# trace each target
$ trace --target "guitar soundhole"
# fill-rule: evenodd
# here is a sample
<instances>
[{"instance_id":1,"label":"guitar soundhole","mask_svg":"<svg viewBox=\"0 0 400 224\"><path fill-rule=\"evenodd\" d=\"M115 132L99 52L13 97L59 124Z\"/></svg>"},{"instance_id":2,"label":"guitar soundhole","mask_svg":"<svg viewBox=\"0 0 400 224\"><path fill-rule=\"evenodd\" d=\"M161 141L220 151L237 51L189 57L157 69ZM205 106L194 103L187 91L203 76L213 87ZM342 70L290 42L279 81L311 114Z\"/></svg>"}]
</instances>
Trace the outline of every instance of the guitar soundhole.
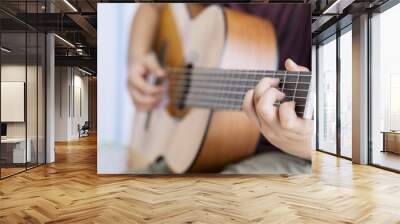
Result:
<instances>
[{"instance_id":1,"label":"guitar soundhole","mask_svg":"<svg viewBox=\"0 0 400 224\"><path fill-rule=\"evenodd\" d=\"M185 104L187 95L188 95L191 83L191 79L190 78L192 71L193 65L190 63L185 66L185 72L173 75L178 76L180 77L174 81L170 82L170 103L168 107L168 110L171 115L177 118L182 118L188 111L188 109Z\"/></svg>"},{"instance_id":2,"label":"guitar soundhole","mask_svg":"<svg viewBox=\"0 0 400 224\"><path fill-rule=\"evenodd\" d=\"M180 102L179 100L178 109L180 109L181 110L185 108L185 101L190 88L191 82L190 75L191 77L193 65L191 64L187 64L189 65L185 66L187 69L187 73L185 73L186 78L183 82L184 88L183 88L181 93L179 94L182 96Z\"/></svg>"}]
</instances>

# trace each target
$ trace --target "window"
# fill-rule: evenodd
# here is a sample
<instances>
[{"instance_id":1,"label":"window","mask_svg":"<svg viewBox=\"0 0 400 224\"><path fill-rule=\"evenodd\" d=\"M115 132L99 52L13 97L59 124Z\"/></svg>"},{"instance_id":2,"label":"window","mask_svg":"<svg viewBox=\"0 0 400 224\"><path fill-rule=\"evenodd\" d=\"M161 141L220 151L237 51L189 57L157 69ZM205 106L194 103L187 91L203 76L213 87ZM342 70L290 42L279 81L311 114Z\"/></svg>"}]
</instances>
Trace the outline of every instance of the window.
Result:
<instances>
[{"instance_id":1,"label":"window","mask_svg":"<svg viewBox=\"0 0 400 224\"><path fill-rule=\"evenodd\" d=\"M31 148L27 148L30 144L27 140L26 134L27 126L25 114L26 73L27 69L26 58L26 32L4 32L2 29L1 38L1 72L0 78L1 102L0 109L1 113L2 137L0 148L0 160L1 178L26 170L26 163L31 163ZM13 141L8 144L7 141Z\"/></svg>"},{"instance_id":2,"label":"window","mask_svg":"<svg viewBox=\"0 0 400 224\"><path fill-rule=\"evenodd\" d=\"M352 158L352 38L351 25L349 30L340 36L340 123L340 154L345 157Z\"/></svg>"},{"instance_id":3,"label":"window","mask_svg":"<svg viewBox=\"0 0 400 224\"><path fill-rule=\"evenodd\" d=\"M0 17L8 23L0 23L0 45L1 49L0 56L0 91L1 93L0 118L2 137L0 147L0 178L4 178L37 166L45 162L45 60L46 56L45 47L46 41L45 34L35 29L28 26L22 22L3 12L0 12ZM21 14L26 13L37 13L42 12L45 1L24 2L20 1L18 5ZM0 2L0 6L15 5L10 2Z\"/></svg>"},{"instance_id":4,"label":"window","mask_svg":"<svg viewBox=\"0 0 400 224\"><path fill-rule=\"evenodd\" d=\"M371 160L373 164L397 170L400 170L400 105L399 101L400 91L400 69L398 59L398 54L400 51L400 32L393 27L398 27L398 21L400 21L400 4L399 4L379 14L374 15L371 19L372 39L371 57L372 61L371 82L371 95L370 102L371 106L370 117L371 123L370 127L372 146Z\"/></svg>"},{"instance_id":5,"label":"window","mask_svg":"<svg viewBox=\"0 0 400 224\"><path fill-rule=\"evenodd\" d=\"M318 109L317 109L319 118L318 119L318 149L324 151L332 153L336 153L336 39L333 38L333 40L319 46L318 51Z\"/></svg>"}]
</instances>

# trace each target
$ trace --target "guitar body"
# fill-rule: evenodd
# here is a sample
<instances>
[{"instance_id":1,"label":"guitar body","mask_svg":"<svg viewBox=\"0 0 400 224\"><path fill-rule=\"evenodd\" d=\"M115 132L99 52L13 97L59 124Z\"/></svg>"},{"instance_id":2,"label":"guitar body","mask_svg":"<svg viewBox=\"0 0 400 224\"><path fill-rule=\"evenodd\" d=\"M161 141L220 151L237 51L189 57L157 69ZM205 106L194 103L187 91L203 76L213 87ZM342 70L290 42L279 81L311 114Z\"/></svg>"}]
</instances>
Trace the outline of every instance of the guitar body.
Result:
<instances>
[{"instance_id":1,"label":"guitar body","mask_svg":"<svg viewBox=\"0 0 400 224\"><path fill-rule=\"evenodd\" d=\"M133 169L142 168L155 160L162 155L170 169L176 173L191 173L218 172L226 165L240 161L254 154L260 135L256 126L241 111L215 110L200 108L178 109L172 106L173 98L168 93L166 99L149 117L149 113L136 113L133 136L131 165ZM228 10L217 6L209 6L193 19L185 4L169 4L162 12L159 34L155 44L156 51L161 61L167 66L183 67L189 65L195 67L233 69L275 70L277 66L277 43L273 27L270 22L232 10ZM168 92L171 93L173 87L171 85Z\"/></svg>"}]
</instances>

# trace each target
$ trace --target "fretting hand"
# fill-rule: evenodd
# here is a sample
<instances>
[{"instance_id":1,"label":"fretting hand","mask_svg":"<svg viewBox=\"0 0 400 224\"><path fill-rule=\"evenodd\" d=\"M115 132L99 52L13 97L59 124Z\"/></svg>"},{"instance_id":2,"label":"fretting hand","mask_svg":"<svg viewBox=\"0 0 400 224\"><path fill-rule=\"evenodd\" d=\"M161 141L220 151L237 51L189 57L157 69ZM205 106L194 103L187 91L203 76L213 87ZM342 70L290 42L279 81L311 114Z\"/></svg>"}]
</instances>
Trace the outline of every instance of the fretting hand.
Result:
<instances>
[{"instance_id":1,"label":"fretting hand","mask_svg":"<svg viewBox=\"0 0 400 224\"><path fill-rule=\"evenodd\" d=\"M295 113L295 101L284 102L278 107L274 106L275 102L284 99L285 94L278 90L279 79L269 78L264 78L259 82L255 88L247 92L244 99L243 106L245 112L250 119L256 123L259 129L269 142L287 153L306 159L310 159L313 151L312 141L313 135L313 121L300 118ZM285 60L285 66L288 71L310 71L306 68L298 65L290 59Z\"/></svg>"}]
</instances>

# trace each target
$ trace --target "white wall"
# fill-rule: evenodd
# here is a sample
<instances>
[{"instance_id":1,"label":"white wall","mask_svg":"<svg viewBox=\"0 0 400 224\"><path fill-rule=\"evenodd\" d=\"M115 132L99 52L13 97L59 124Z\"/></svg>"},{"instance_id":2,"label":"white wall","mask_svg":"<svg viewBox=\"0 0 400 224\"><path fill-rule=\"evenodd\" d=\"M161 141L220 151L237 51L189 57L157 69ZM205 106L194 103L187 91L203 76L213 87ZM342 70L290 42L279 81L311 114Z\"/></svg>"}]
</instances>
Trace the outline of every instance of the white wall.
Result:
<instances>
[{"instance_id":1,"label":"white wall","mask_svg":"<svg viewBox=\"0 0 400 224\"><path fill-rule=\"evenodd\" d=\"M77 129L78 123L81 127L85 122L86 121L88 121L88 77L86 76L82 76L83 73L78 72L80 73L76 74L77 70L75 70L73 86L74 86L74 93L73 91L74 96L72 97L74 100L74 108L72 108L72 112L71 129L71 133L70 133L73 139L75 139L79 137L78 127Z\"/></svg>"},{"instance_id":2,"label":"white wall","mask_svg":"<svg viewBox=\"0 0 400 224\"><path fill-rule=\"evenodd\" d=\"M70 82L69 80L68 71L69 71L67 67L56 67L55 70L55 141L68 141L68 127L67 122L69 114L68 109L69 106L68 101L69 98L68 93L68 87Z\"/></svg>"},{"instance_id":3,"label":"white wall","mask_svg":"<svg viewBox=\"0 0 400 224\"><path fill-rule=\"evenodd\" d=\"M97 82L98 94L97 106L98 126L97 134L98 150L97 171L102 174L113 173L127 173L128 146L131 140L131 130L133 122L134 110L127 88L127 57L128 41L131 23L138 4L113 4L102 3L98 5L98 40L97 38L98 54L97 62L98 72Z\"/></svg>"},{"instance_id":4,"label":"white wall","mask_svg":"<svg viewBox=\"0 0 400 224\"><path fill-rule=\"evenodd\" d=\"M88 77L86 76L76 68L68 67L56 67L55 87L55 141L68 141L79 138L78 128L78 124L83 125L85 121L88 121ZM79 106L82 105L82 111L80 114Z\"/></svg>"}]
</instances>

